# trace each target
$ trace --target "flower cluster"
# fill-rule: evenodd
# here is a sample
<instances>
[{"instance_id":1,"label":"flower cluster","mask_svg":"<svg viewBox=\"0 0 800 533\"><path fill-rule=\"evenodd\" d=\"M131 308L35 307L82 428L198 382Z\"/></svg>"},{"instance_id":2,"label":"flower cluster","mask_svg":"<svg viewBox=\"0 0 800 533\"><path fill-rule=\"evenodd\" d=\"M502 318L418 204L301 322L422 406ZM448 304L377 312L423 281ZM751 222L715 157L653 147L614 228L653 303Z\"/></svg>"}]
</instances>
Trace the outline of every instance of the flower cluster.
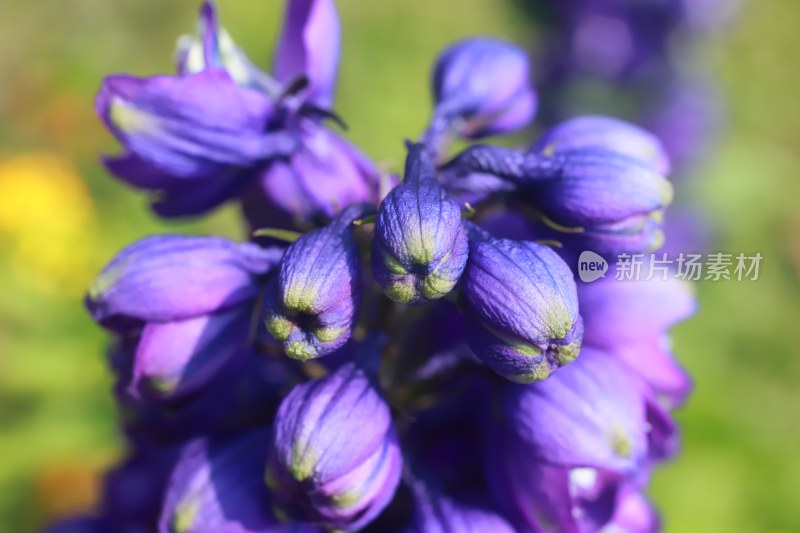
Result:
<instances>
[{"instance_id":1,"label":"flower cluster","mask_svg":"<svg viewBox=\"0 0 800 533\"><path fill-rule=\"evenodd\" d=\"M219 24L213 2L202 4L199 34L179 41L178 75L141 78L118 74L103 81L96 109L125 151L104 161L115 176L153 194L153 209L162 216L198 215L226 201L238 201L256 236L244 243L216 237L167 235L145 238L123 249L100 273L85 297L92 319L115 336L110 356L129 457L108 475L99 514L58 524L52 531L209 533L347 531L406 532L655 531L659 520L644 494L651 471L678 451L678 435L670 412L684 401L692 385L669 349L667 329L693 312L693 294L680 282L600 280L590 285L576 282L574 256L587 246L601 254L636 253L657 248L664 239L660 220L672 196L667 155L655 137L634 125L608 117L581 117L556 126L529 148L513 149L477 143L451 155L451 140L475 140L520 129L532 121L538 104L525 53L512 44L476 37L451 45L437 60L433 76L434 109L419 142L408 142L403 180L381 175L371 161L326 124L341 121L331 109L340 35L334 0L289 0L272 74L257 69Z\"/></svg>"}]
</instances>

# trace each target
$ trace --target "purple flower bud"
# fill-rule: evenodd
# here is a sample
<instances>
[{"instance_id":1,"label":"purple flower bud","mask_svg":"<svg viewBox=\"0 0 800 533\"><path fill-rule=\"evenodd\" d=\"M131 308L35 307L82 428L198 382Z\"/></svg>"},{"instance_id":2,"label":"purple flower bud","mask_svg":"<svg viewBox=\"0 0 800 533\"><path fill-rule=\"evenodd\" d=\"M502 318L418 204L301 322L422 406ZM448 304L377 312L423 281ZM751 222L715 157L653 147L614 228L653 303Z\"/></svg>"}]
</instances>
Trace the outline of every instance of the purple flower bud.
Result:
<instances>
[{"instance_id":1,"label":"purple flower bud","mask_svg":"<svg viewBox=\"0 0 800 533\"><path fill-rule=\"evenodd\" d=\"M671 353L667 330L678 322L686 319L695 312L696 304L691 285L672 278L666 281L656 279L645 281L623 281L606 278L589 284L580 284L578 290L581 312L584 319L585 331L584 343L602 350L618 358L646 383L654 395L666 400L668 405L675 406L683 402L691 389L691 381Z\"/></svg>"},{"instance_id":2,"label":"purple flower bud","mask_svg":"<svg viewBox=\"0 0 800 533\"><path fill-rule=\"evenodd\" d=\"M448 198L437 180L431 155L423 145L417 144L409 148L404 182L391 191L383 201L377 215L372 252L372 263L373 273L378 283L393 300L405 303L420 303L440 298L449 293L457 282L465 266L468 253L468 241L461 219L460 209L452 199Z\"/></svg>"},{"instance_id":3,"label":"purple flower bud","mask_svg":"<svg viewBox=\"0 0 800 533\"><path fill-rule=\"evenodd\" d=\"M529 386L508 385L503 394L503 411L510 427L536 456L551 464L571 467L586 466L624 473L630 472L642 465L648 453L647 426L645 415L645 402L637 382L631 379L631 375L613 356L585 347L577 361L548 380Z\"/></svg>"},{"instance_id":4,"label":"purple flower bud","mask_svg":"<svg viewBox=\"0 0 800 533\"><path fill-rule=\"evenodd\" d=\"M528 124L533 117L537 103L536 93L531 85L528 59L525 52L514 45L502 41L485 38L470 38L452 45L443 52L436 64L433 79L435 110L426 137L426 143L433 147L437 146L441 137L452 131L463 137L474 138L516 130Z\"/></svg>"},{"instance_id":5,"label":"purple flower bud","mask_svg":"<svg viewBox=\"0 0 800 533\"><path fill-rule=\"evenodd\" d=\"M246 351L254 305L265 275L279 260L284 251L277 249L264 249L252 244L238 244L221 238L173 236L148 237L124 249L100 274L90 288L85 302L93 318L102 324L126 335L136 334L131 377L127 386L130 393L162 400L185 399L240 362Z\"/></svg>"},{"instance_id":6,"label":"purple flower bud","mask_svg":"<svg viewBox=\"0 0 800 533\"><path fill-rule=\"evenodd\" d=\"M227 309L257 296L259 289L258 280L262 278L280 261L283 251L276 248L265 249L250 243L236 243L222 238L173 235L164 235L144 238L122 250L100 273L90 287L86 299L86 305L93 319L104 325L116 319L126 318L147 322L167 322L186 319Z\"/></svg>"},{"instance_id":7,"label":"purple flower bud","mask_svg":"<svg viewBox=\"0 0 800 533\"><path fill-rule=\"evenodd\" d=\"M247 352L245 342L248 337L254 307L250 305L184 320L161 323L149 323L143 328L135 355L132 379L128 389L132 394L168 400L176 400L195 393L224 372L240 363Z\"/></svg>"},{"instance_id":8,"label":"purple flower bud","mask_svg":"<svg viewBox=\"0 0 800 533\"><path fill-rule=\"evenodd\" d=\"M631 123L610 117L600 116L582 116L565 121L550 130L534 145L533 152L546 156L581 150L604 150L624 155L639 161L657 173L663 175L669 174L670 168L669 159L659 139L649 132Z\"/></svg>"},{"instance_id":9,"label":"purple flower bud","mask_svg":"<svg viewBox=\"0 0 800 533\"><path fill-rule=\"evenodd\" d=\"M137 343L135 339L118 346L110 357L117 379L114 390L126 436L137 442L154 443L160 446L165 443L184 442L200 435L225 434L261 427L271 422L278 405L287 392L292 373L285 364L289 362L286 358L266 357L260 353L249 352L238 356L224 370L219 372L194 394L181 396L181 388L175 395L155 394L147 388L132 389Z\"/></svg>"},{"instance_id":10,"label":"purple flower bud","mask_svg":"<svg viewBox=\"0 0 800 533\"><path fill-rule=\"evenodd\" d=\"M370 377L352 362L327 377L296 386L279 407L274 424L273 447L267 469L267 482L280 513L298 520L320 524L327 528L356 531L371 521L390 501L399 482L402 460L388 405Z\"/></svg>"},{"instance_id":11,"label":"purple flower bud","mask_svg":"<svg viewBox=\"0 0 800 533\"><path fill-rule=\"evenodd\" d=\"M304 235L288 248L281 262L278 276L270 280L265 298L265 318L267 331L284 346L286 354L295 359L306 360L326 355L343 346L350 337L357 320L363 283L359 253L353 233L353 221L365 213L365 205L354 205L344 210L326 227Z\"/></svg>"},{"instance_id":12,"label":"purple flower bud","mask_svg":"<svg viewBox=\"0 0 800 533\"><path fill-rule=\"evenodd\" d=\"M315 531L315 528L292 524L281 524L271 511L271 502L262 478L269 433L260 430L235 439L198 440L187 444L172 472L159 522L159 533L203 533L211 531L220 532L255 533L271 532L280 533Z\"/></svg>"},{"instance_id":13,"label":"purple flower bud","mask_svg":"<svg viewBox=\"0 0 800 533\"><path fill-rule=\"evenodd\" d=\"M474 225L470 225L470 255L462 280L462 293L466 303L467 324L467 341L478 358L504 377L520 383L529 383L545 379L557 368L574 360L580 349L582 334L582 324L578 311L577 294L572 272L551 248L531 242L496 239Z\"/></svg>"},{"instance_id":14,"label":"purple flower bud","mask_svg":"<svg viewBox=\"0 0 800 533\"><path fill-rule=\"evenodd\" d=\"M379 185L377 171L372 162L354 146L337 134L309 120L303 120L295 130L300 143L299 149L289 158L274 161L265 167L254 170L253 183L245 192L244 201L245 215L253 228L266 227L292 228L317 225L330 219L341 209L356 203L377 203Z\"/></svg>"},{"instance_id":15,"label":"purple flower bud","mask_svg":"<svg viewBox=\"0 0 800 533\"><path fill-rule=\"evenodd\" d=\"M590 149L559 153L548 156L489 146L475 146L466 150L447 165L448 171L463 174L474 172L494 174L516 185L551 226L597 243L596 251L637 252L647 249L657 249L663 242L662 222L664 209L672 200L673 187L664 177L639 161L618 153L602 150Z\"/></svg>"},{"instance_id":16,"label":"purple flower bud","mask_svg":"<svg viewBox=\"0 0 800 533\"><path fill-rule=\"evenodd\" d=\"M333 99L338 63L340 36L339 19L334 0L288 0L281 37L277 45L274 63L274 73L279 82L288 83L302 75L309 79L308 100L321 107L330 107Z\"/></svg>"},{"instance_id":17,"label":"purple flower bud","mask_svg":"<svg viewBox=\"0 0 800 533\"><path fill-rule=\"evenodd\" d=\"M178 73L182 76L192 75L207 69L216 68L224 69L238 85L261 90L268 94L277 96L280 91L278 83L251 61L243 51L239 48L225 29L219 25L216 6L213 1L207 0L201 5L197 36L185 35L179 39L176 55Z\"/></svg>"},{"instance_id":18,"label":"purple flower bud","mask_svg":"<svg viewBox=\"0 0 800 533\"><path fill-rule=\"evenodd\" d=\"M297 144L292 135L284 132L266 133L265 126L274 106L267 97L259 92L238 86L226 71L206 70L187 77L156 76L149 78L139 78L123 75L110 76L105 79L96 99L96 110L111 131L127 150L123 155L107 159L106 163L110 170L124 181L138 188L164 192L164 197L155 206L157 211L164 216L195 214L213 207L233 196L241 186L241 174L236 170L294 152Z\"/></svg>"}]
</instances>

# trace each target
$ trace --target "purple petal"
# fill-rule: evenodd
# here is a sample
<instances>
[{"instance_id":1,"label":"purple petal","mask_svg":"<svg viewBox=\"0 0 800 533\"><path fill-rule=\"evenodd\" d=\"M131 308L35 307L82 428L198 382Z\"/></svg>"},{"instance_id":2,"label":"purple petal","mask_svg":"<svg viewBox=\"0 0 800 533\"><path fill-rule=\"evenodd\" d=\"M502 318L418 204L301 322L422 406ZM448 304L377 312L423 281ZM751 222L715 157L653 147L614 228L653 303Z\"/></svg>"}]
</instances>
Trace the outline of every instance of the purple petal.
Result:
<instances>
[{"instance_id":1,"label":"purple petal","mask_svg":"<svg viewBox=\"0 0 800 533\"><path fill-rule=\"evenodd\" d=\"M277 264L283 252L278 248L264 249L249 243L239 244L222 238L165 235L145 238L125 248L102 270L89 289L86 304L93 318L100 323L120 316L145 321L166 322L190 318L224 309L256 296L259 289L259 280Z\"/></svg>"},{"instance_id":2,"label":"purple petal","mask_svg":"<svg viewBox=\"0 0 800 533\"><path fill-rule=\"evenodd\" d=\"M506 428L499 427L488 435L486 471L492 494L499 507L520 531L575 533L604 530L620 512L624 494L632 487L636 478L626 478L612 472L585 467L572 469L548 464L536 455L528 445Z\"/></svg>"},{"instance_id":3,"label":"purple petal","mask_svg":"<svg viewBox=\"0 0 800 533\"><path fill-rule=\"evenodd\" d=\"M281 37L277 45L274 63L274 74L278 81L286 84L301 76L305 76L309 79L308 99L319 106L326 108L332 105L337 72L340 41L339 17L333 0L287 0L287 4Z\"/></svg>"},{"instance_id":4,"label":"purple petal","mask_svg":"<svg viewBox=\"0 0 800 533\"><path fill-rule=\"evenodd\" d=\"M459 502L426 485L422 481L417 481L412 485L415 498L413 525L406 529L404 533L482 533L486 532L499 533L514 533L515 529L501 516L487 507Z\"/></svg>"},{"instance_id":5,"label":"purple petal","mask_svg":"<svg viewBox=\"0 0 800 533\"><path fill-rule=\"evenodd\" d=\"M567 469L548 465L532 454L528 447L506 429L496 428L486 435L488 442L486 449L486 468L487 480L494 499L501 511L512 520L518 530L547 531L558 531L562 533L578 533L572 512L574 506L569 491L569 478Z\"/></svg>"},{"instance_id":6,"label":"purple petal","mask_svg":"<svg viewBox=\"0 0 800 533\"><path fill-rule=\"evenodd\" d=\"M159 523L159 532L164 533L182 532L189 533L206 533L211 531L223 533L284 533L317 530L311 527L304 528L296 524L282 524L271 513L271 503L262 478L268 444L268 433L261 431L234 439L204 440L194 441L187 445L172 473Z\"/></svg>"},{"instance_id":7,"label":"purple petal","mask_svg":"<svg viewBox=\"0 0 800 533\"><path fill-rule=\"evenodd\" d=\"M566 121L549 130L536 144L533 150L544 155L548 155L586 149L602 149L625 155L640 161L661 175L669 175L670 168L669 159L661 143L655 135L633 124L610 117L600 116L581 116Z\"/></svg>"},{"instance_id":8,"label":"purple petal","mask_svg":"<svg viewBox=\"0 0 800 533\"><path fill-rule=\"evenodd\" d=\"M245 195L245 213L253 227L294 227L297 221L306 224L318 224L320 220L331 219L340 209L361 202L377 203L378 174L373 164L350 143L332 131L306 121L300 129L301 148L287 160L278 160L257 172L253 184Z\"/></svg>"},{"instance_id":9,"label":"purple petal","mask_svg":"<svg viewBox=\"0 0 800 533\"><path fill-rule=\"evenodd\" d=\"M188 77L155 76L150 78L136 78L124 75L110 76L104 80L96 100L96 110L111 131L129 151L149 164L178 179L202 177L217 173L226 166L246 166L279 154L289 154L295 146L285 135L264 133L266 122L273 110L271 101L259 92L239 87L224 70L208 70Z\"/></svg>"},{"instance_id":10,"label":"purple petal","mask_svg":"<svg viewBox=\"0 0 800 533\"><path fill-rule=\"evenodd\" d=\"M138 394L163 399L177 400L193 393L206 385L223 371L245 355L244 345L247 340L250 325L251 305L244 305L228 310L185 320L163 323L150 323L145 326L136 352L132 387Z\"/></svg>"},{"instance_id":11,"label":"purple petal","mask_svg":"<svg viewBox=\"0 0 800 533\"><path fill-rule=\"evenodd\" d=\"M583 150L541 158L541 169L531 168L529 174L537 177L530 183L538 205L552 219L564 226L577 227L617 224L637 216L646 215L665 208L672 200L672 187L665 178L634 159L607 151Z\"/></svg>"},{"instance_id":12,"label":"purple petal","mask_svg":"<svg viewBox=\"0 0 800 533\"><path fill-rule=\"evenodd\" d=\"M590 348L584 348L576 361L560 370L547 380L528 386L508 386L503 396L504 410L511 426L537 456L553 464L572 467L587 466L621 472L632 471L642 464L648 450L644 400L636 382L624 367L611 356Z\"/></svg>"},{"instance_id":13,"label":"purple petal","mask_svg":"<svg viewBox=\"0 0 800 533\"><path fill-rule=\"evenodd\" d=\"M275 426L275 452L280 463L298 479L312 479L318 483L325 483L346 474L373 455L383 444L391 425L391 418L387 404L375 387L371 379L352 363L326 378L296 386L283 402L276 417Z\"/></svg>"},{"instance_id":14,"label":"purple petal","mask_svg":"<svg viewBox=\"0 0 800 533\"><path fill-rule=\"evenodd\" d=\"M672 356L667 336L667 329L692 315L697 308L691 285L673 278L663 280L656 278L646 281L626 281L607 278L590 284L580 284L578 292L585 330L585 344L597 347L619 358L648 384L656 394L667 396L673 404L681 403L692 387L689 377Z\"/></svg>"}]
</instances>

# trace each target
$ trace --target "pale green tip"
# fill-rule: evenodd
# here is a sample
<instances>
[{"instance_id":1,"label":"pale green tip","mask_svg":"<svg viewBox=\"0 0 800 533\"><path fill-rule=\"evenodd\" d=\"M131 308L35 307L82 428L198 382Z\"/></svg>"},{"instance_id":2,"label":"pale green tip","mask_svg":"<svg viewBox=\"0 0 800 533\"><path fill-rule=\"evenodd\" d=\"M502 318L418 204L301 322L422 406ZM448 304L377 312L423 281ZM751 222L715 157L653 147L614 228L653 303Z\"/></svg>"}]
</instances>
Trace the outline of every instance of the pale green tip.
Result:
<instances>
[{"instance_id":1,"label":"pale green tip","mask_svg":"<svg viewBox=\"0 0 800 533\"><path fill-rule=\"evenodd\" d=\"M665 241L665 236L664 232L660 229L656 229L653 233L652 239L648 247L647 251L650 252L656 251L662 247Z\"/></svg>"},{"instance_id":2,"label":"pale green tip","mask_svg":"<svg viewBox=\"0 0 800 533\"><path fill-rule=\"evenodd\" d=\"M195 524L199 511L199 503L196 499L190 498L181 501L176 508L172 521L172 529L177 533L186 533L192 529Z\"/></svg>"},{"instance_id":3,"label":"pale green tip","mask_svg":"<svg viewBox=\"0 0 800 533\"><path fill-rule=\"evenodd\" d=\"M156 392L162 395L167 395L173 393L177 388L180 381L179 378L173 377L151 376L147 376L144 381L147 387Z\"/></svg>"},{"instance_id":4,"label":"pale green tip","mask_svg":"<svg viewBox=\"0 0 800 533\"><path fill-rule=\"evenodd\" d=\"M336 340L341 337L344 332L345 334L346 328L341 328L327 327L325 328L320 328L314 331L314 334L318 340L324 343L332 342Z\"/></svg>"},{"instance_id":5,"label":"pale green tip","mask_svg":"<svg viewBox=\"0 0 800 533\"><path fill-rule=\"evenodd\" d=\"M306 361L317 357L318 355L316 351L307 343L303 341L292 341L285 346L285 352L288 357L302 361Z\"/></svg>"},{"instance_id":6,"label":"pale green tip","mask_svg":"<svg viewBox=\"0 0 800 533\"><path fill-rule=\"evenodd\" d=\"M362 490L359 488L355 488L333 496L332 500L335 506L339 509L345 509L354 506L360 502L362 498Z\"/></svg>"},{"instance_id":7,"label":"pale green tip","mask_svg":"<svg viewBox=\"0 0 800 533\"><path fill-rule=\"evenodd\" d=\"M553 351L555 359L559 366L564 366L574 361L578 357L582 343L579 340L564 346L556 346Z\"/></svg>"},{"instance_id":8,"label":"pale green tip","mask_svg":"<svg viewBox=\"0 0 800 533\"><path fill-rule=\"evenodd\" d=\"M316 453L308 446L302 446L298 443L292 448L292 460L289 468L290 472L295 479L299 481L303 481L311 477L316 463Z\"/></svg>"},{"instance_id":9,"label":"pale green tip","mask_svg":"<svg viewBox=\"0 0 800 533\"><path fill-rule=\"evenodd\" d=\"M395 282L385 289L386 295L393 300L400 303L408 303L414 299L416 295L415 285L412 279L404 279Z\"/></svg>"},{"instance_id":10,"label":"pale green tip","mask_svg":"<svg viewBox=\"0 0 800 533\"><path fill-rule=\"evenodd\" d=\"M618 457L626 459L630 457L632 452L632 444L629 438L618 425L614 425L609 434L609 442L613 451Z\"/></svg>"},{"instance_id":11,"label":"pale green tip","mask_svg":"<svg viewBox=\"0 0 800 533\"><path fill-rule=\"evenodd\" d=\"M452 290L456 282L451 279L439 276L434 272L426 277L421 284L421 292L424 297L429 300L432 300L444 297Z\"/></svg>"},{"instance_id":12,"label":"pale green tip","mask_svg":"<svg viewBox=\"0 0 800 533\"><path fill-rule=\"evenodd\" d=\"M314 313L314 304L317 297L317 290L307 288L294 285L288 288L285 293L284 302L287 308L297 312Z\"/></svg>"},{"instance_id":13,"label":"pale green tip","mask_svg":"<svg viewBox=\"0 0 800 533\"><path fill-rule=\"evenodd\" d=\"M527 357L536 357L541 355L543 350L537 346L525 343L520 342L518 343L512 343L509 347L521 355Z\"/></svg>"},{"instance_id":14,"label":"pale green tip","mask_svg":"<svg viewBox=\"0 0 800 533\"><path fill-rule=\"evenodd\" d=\"M279 341L286 341L294 328L293 323L284 317L279 316L275 316L266 320L265 324L267 330L273 337Z\"/></svg>"},{"instance_id":15,"label":"pale green tip","mask_svg":"<svg viewBox=\"0 0 800 533\"><path fill-rule=\"evenodd\" d=\"M664 206L670 205L672 201L674 196L674 189L671 183L665 179L663 183L661 194L661 201Z\"/></svg>"},{"instance_id":16,"label":"pale green tip","mask_svg":"<svg viewBox=\"0 0 800 533\"><path fill-rule=\"evenodd\" d=\"M505 375L506 378L513 382L521 384L529 384L542 381L551 375L552 371L549 365L546 361L542 361L534 367L534 369L528 373L515 375Z\"/></svg>"},{"instance_id":17,"label":"pale green tip","mask_svg":"<svg viewBox=\"0 0 800 533\"><path fill-rule=\"evenodd\" d=\"M264 481L267 487L273 490L278 489L280 485L277 479L273 474L271 469L268 467L265 472Z\"/></svg>"},{"instance_id":18,"label":"pale green tip","mask_svg":"<svg viewBox=\"0 0 800 533\"><path fill-rule=\"evenodd\" d=\"M290 522L291 518L287 512L281 507L274 505L272 509L274 516L281 522L285 523Z\"/></svg>"},{"instance_id":19,"label":"pale green tip","mask_svg":"<svg viewBox=\"0 0 800 533\"><path fill-rule=\"evenodd\" d=\"M396 275L403 276L409 273L403 264L393 256L383 250L380 250L381 259L386 267L390 272Z\"/></svg>"},{"instance_id":20,"label":"pale green tip","mask_svg":"<svg viewBox=\"0 0 800 533\"><path fill-rule=\"evenodd\" d=\"M129 105L121 99L114 98L111 103L109 109L109 116L110 120L118 129L127 133L139 133L146 132L153 133L157 128L156 124L151 116Z\"/></svg>"}]
</instances>

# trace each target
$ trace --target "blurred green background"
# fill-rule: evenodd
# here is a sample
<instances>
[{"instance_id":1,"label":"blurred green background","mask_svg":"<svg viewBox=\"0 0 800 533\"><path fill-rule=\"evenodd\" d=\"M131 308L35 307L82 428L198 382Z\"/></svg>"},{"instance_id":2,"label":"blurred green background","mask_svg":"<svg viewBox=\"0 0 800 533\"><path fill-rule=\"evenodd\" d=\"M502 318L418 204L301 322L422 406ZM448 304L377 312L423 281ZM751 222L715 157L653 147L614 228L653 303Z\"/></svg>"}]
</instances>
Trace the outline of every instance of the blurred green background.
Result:
<instances>
[{"instance_id":1,"label":"blurred green background","mask_svg":"<svg viewBox=\"0 0 800 533\"><path fill-rule=\"evenodd\" d=\"M177 35L193 30L197 1L7 0L0 4L0 333L0 532L33 532L53 518L89 508L97 495L99 475L121 453L110 393L111 378L104 361L105 335L90 323L81 305L81 292L101 266L121 247L141 236L165 230L239 235L240 227L235 210L225 209L199 222L176 224L157 220L147 211L145 198L110 179L97 163L97 155L116 148L93 114L92 100L103 74L121 71L143 75L171 71L171 53ZM760 280L699 284L700 313L675 330L678 356L695 377L696 393L678 416L685 435L684 454L656 474L651 494L663 512L667 532L800 532L800 218L800 72L797 68L799 4L797 0L753 0L744 3L735 23L728 30L701 43L698 64L719 78L726 95L729 115L720 141L689 190L706 208L718 233L717 250L763 254ZM428 70L438 50L457 37L478 34L500 35L526 45L536 40L536 31L511 2L480 0L403 0L375 2L340 0L344 36L337 109L350 125L349 136L375 159L396 170L403 155L401 139L418 135L429 112ZM280 1L220 1L224 24L255 61L267 65L282 7Z\"/></svg>"}]
</instances>

